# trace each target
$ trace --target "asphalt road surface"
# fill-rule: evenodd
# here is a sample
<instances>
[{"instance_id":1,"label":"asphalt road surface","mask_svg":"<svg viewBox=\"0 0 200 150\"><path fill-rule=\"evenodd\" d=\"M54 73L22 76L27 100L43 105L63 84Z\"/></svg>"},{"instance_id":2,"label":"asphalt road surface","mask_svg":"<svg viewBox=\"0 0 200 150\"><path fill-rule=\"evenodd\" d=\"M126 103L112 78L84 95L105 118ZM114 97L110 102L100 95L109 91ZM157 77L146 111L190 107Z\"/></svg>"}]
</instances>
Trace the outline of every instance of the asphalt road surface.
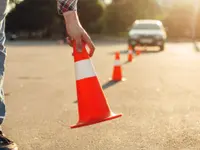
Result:
<instances>
[{"instance_id":1,"label":"asphalt road surface","mask_svg":"<svg viewBox=\"0 0 200 150\"><path fill-rule=\"evenodd\" d=\"M7 44L8 55L7 62L7 68L4 87L5 87L7 110L7 117L3 126L6 134L17 142L20 150L196 150L200 149L200 54L192 43L167 43L165 51L161 52L152 51L144 52L139 56L134 56L134 61L131 63L126 63L127 59L126 44L122 42L96 42L97 49L92 61L94 65L101 84L104 88L104 91L108 102L113 112L118 113L122 113L123 117L110 121L86 127L75 129L68 128L77 122L78 118L77 113L76 93L75 80L74 65L71 48L65 45L57 45L51 42L31 42L27 43L15 42ZM112 85L108 85L108 78L111 77L114 63L114 52L121 51L121 61L123 69L123 76L128 80Z\"/></svg>"}]
</instances>

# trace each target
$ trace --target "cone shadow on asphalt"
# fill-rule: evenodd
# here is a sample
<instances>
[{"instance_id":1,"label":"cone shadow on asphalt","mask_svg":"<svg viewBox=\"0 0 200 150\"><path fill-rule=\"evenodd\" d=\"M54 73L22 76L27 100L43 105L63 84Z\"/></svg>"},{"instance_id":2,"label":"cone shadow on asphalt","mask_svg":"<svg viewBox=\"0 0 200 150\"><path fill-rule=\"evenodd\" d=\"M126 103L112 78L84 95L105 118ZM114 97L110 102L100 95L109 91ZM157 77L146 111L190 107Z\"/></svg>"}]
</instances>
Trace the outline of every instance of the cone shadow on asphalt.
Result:
<instances>
[{"instance_id":1,"label":"cone shadow on asphalt","mask_svg":"<svg viewBox=\"0 0 200 150\"><path fill-rule=\"evenodd\" d=\"M143 50L142 49L141 54L150 54L155 53L153 54L157 53L164 52L160 50ZM127 54L128 52L128 50L123 50L118 52L120 52L120 54ZM111 52L108 54L112 55L115 55L116 52ZM134 51L134 53L135 53L135 52Z\"/></svg>"},{"instance_id":2,"label":"cone shadow on asphalt","mask_svg":"<svg viewBox=\"0 0 200 150\"><path fill-rule=\"evenodd\" d=\"M153 51L155 50L145 50L140 52L142 53L140 54L146 54L155 53L159 53L164 51L159 50Z\"/></svg>"},{"instance_id":3,"label":"cone shadow on asphalt","mask_svg":"<svg viewBox=\"0 0 200 150\"><path fill-rule=\"evenodd\" d=\"M200 52L200 49L197 43L195 41L194 43L194 47L197 52Z\"/></svg>"},{"instance_id":4,"label":"cone shadow on asphalt","mask_svg":"<svg viewBox=\"0 0 200 150\"><path fill-rule=\"evenodd\" d=\"M127 54L128 52L128 50L122 50L118 52L121 54ZM116 52L109 52L110 55L115 55Z\"/></svg>"},{"instance_id":5,"label":"cone shadow on asphalt","mask_svg":"<svg viewBox=\"0 0 200 150\"><path fill-rule=\"evenodd\" d=\"M109 81L102 85L102 89L104 90L110 87L115 85L116 84L120 82L121 81L111 81L113 80Z\"/></svg>"},{"instance_id":6,"label":"cone shadow on asphalt","mask_svg":"<svg viewBox=\"0 0 200 150\"><path fill-rule=\"evenodd\" d=\"M122 64L123 65L130 63L132 62L127 61Z\"/></svg>"}]
</instances>

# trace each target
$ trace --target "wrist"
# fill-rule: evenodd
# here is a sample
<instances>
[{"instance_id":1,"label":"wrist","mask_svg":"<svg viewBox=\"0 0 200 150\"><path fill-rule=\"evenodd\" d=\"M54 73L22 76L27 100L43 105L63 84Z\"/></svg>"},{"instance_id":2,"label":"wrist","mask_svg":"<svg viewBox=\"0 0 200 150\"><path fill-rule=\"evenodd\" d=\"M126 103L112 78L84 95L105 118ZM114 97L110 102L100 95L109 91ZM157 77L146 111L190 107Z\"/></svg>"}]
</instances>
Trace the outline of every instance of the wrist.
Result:
<instances>
[{"instance_id":1,"label":"wrist","mask_svg":"<svg viewBox=\"0 0 200 150\"><path fill-rule=\"evenodd\" d=\"M66 22L78 21L77 22L79 21L77 13L77 11L68 11L64 13L63 14L64 18Z\"/></svg>"}]
</instances>

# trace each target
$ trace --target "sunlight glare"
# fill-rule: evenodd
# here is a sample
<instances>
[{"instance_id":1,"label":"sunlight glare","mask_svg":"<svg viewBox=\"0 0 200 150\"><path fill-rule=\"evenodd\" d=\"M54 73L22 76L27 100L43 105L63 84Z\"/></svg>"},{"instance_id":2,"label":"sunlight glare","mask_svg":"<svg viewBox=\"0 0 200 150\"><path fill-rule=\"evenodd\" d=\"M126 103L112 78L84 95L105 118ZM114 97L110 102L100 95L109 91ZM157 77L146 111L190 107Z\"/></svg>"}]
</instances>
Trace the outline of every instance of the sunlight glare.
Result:
<instances>
[{"instance_id":1,"label":"sunlight glare","mask_svg":"<svg viewBox=\"0 0 200 150\"><path fill-rule=\"evenodd\" d=\"M198 4L200 0L156 0L159 5L163 7L171 7L176 4L194 4L194 5Z\"/></svg>"}]
</instances>

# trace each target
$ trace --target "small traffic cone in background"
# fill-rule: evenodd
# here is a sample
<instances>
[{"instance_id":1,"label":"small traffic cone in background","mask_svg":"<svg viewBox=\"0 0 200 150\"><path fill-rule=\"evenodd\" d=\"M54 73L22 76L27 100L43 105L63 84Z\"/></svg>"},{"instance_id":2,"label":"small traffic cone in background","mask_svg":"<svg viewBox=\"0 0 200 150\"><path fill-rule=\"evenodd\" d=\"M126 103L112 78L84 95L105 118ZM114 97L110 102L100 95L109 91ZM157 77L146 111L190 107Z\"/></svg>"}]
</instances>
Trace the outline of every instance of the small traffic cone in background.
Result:
<instances>
[{"instance_id":1,"label":"small traffic cone in background","mask_svg":"<svg viewBox=\"0 0 200 150\"><path fill-rule=\"evenodd\" d=\"M128 62L132 62L133 56L133 51L132 46L129 46L128 53Z\"/></svg>"},{"instance_id":2,"label":"small traffic cone in background","mask_svg":"<svg viewBox=\"0 0 200 150\"><path fill-rule=\"evenodd\" d=\"M130 44L128 47L128 50L133 50L132 46Z\"/></svg>"},{"instance_id":3,"label":"small traffic cone in background","mask_svg":"<svg viewBox=\"0 0 200 150\"><path fill-rule=\"evenodd\" d=\"M125 78L122 77L122 70L120 60L120 53L118 52L116 52L115 57L114 67L112 77L112 79L110 80L115 81L125 81Z\"/></svg>"},{"instance_id":4,"label":"small traffic cone in background","mask_svg":"<svg viewBox=\"0 0 200 150\"><path fill-rule=\"evenodd\" d=\"M85 126L97 123L108 120L114 119L123 116L120 114L116 115L110 110L109 105L108 105L104 94L102 89L100 85L94 68L90 59L87 51L84 45L82 52L78 52L77 53L75 44L74 43L73 48L74 49L73 53L75 64L76 79L76 83L78 102L78 106L79 120L77 124L73 126L71 126L71 128L75 128L83 126Z\"/></svg>"},{"instance_id":5,"label":"small traffic cone in background","mask_svg":"<svg viewBox=\"0 0 200 150\"><path fill-rule=\"evenodd\" d=\"M141 54L141 50L139 48L135 50L137 56L139 56Z\"/></svg>"}]
</instances>

